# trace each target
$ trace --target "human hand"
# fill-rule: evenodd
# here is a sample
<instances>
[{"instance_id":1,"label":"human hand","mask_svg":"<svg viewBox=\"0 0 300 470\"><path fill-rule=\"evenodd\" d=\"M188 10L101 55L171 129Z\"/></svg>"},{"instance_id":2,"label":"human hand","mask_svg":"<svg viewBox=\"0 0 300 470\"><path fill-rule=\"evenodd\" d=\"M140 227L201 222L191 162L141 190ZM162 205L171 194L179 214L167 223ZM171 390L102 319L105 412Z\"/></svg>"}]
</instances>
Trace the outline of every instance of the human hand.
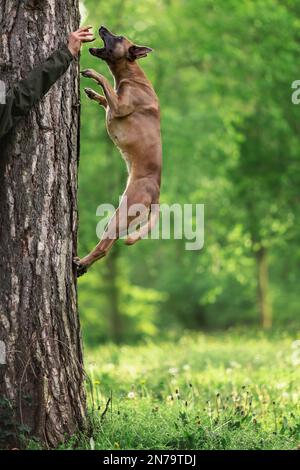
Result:
<instances>
[{"instance_id":1,"label":"human hand","mask_svg":"<svg viewBox=\"0 0 300 470\"><path fill-rule=\"evenodd\" d=\"M68 48L72 55L75 56L80 52L80 50L82 42L91 42L95 40L93 33L89 30L93 27L91 26L86 26L78 29L78 30L71 33L68 38Z\"/></svg>"}]
</instances>

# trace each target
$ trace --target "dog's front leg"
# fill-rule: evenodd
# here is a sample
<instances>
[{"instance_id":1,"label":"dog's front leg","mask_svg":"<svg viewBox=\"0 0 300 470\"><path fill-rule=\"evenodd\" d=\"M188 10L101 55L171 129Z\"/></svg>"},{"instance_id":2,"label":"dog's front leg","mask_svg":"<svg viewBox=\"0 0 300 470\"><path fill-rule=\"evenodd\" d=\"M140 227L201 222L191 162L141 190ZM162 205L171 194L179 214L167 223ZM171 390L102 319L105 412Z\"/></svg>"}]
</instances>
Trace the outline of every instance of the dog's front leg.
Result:
<instances>
[{"instance_id":1,"label":"dog's front leg","mask_svg":"<svg viewBox=\"0 0 300 470\"><path fill-rule=\"evenodd\" d=\"M88 69L81 72L82 76L94 79L103 89L107 104L115 117L124 117L130 114L134 111L134 106L132 102L130 91L128 88L123 90L119 96L106 78L92 69Z\"/></svg>"},{"instance_id":2,"label":"dog's front leg","mask_svg":"<svg viewBox=\"0 0 300 470\"><path fill-rule=\"evenodd\" d=\"M118 106L118 96L112 86L106 78L92 69L88 69L81 72L81 74L85 77L94 79L103 89L107 103L110 109L115 113L117 112Z\"/></svg>"},{"instance_id":3,"label":"dog's front leg","mask_svg":"<svg viewBox=\"0 0 300 470\"><path fill-rule=\"evenodd\" d=\"M108 106L107 101L105 97L101 95L100 95L93 90L89 88L84 88L84 90L89 99L93 100L97 102L102 106L105 108Z\"/></svg>"}]
</instances>

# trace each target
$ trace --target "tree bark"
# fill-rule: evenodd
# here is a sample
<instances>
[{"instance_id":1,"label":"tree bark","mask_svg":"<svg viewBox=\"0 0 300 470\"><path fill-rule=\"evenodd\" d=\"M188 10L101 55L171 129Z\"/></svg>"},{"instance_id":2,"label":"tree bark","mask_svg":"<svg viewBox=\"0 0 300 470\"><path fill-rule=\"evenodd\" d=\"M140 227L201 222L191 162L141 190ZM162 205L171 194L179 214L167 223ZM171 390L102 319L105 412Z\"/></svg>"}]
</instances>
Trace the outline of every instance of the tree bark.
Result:
<instances>
[{"instance_id":1,"label":"tree bark","mask_svg":"<svg viewBox=\"0 0 300 470\"><path fill-rule=\"evenodd\" d=\"M271 305L269 299L269 284L268 265L267 252L266 248L262 247L257 253L256 260L257 258L258 279L258 283L257 287L258 293L258 306L260 314L262 328L266 329L271 328L272 324L272 310Z\"/></svg>"},{"instance_id":2,"label":"tree bark","mask_svg":"<svg viewBox=\"0 0 300 470\"><path fill-rule=\"evenodd\" d=\"M0 365L0 438L6 446L15 441L20 442L20 435L35 436L48 446L56 446L85 425L86 408L80 328L77 307L77 295L76 278L71 261L76 253L77 227L77 172L79 152L79 102L78 63L73 62L67 72L51 89L47 95L17 127L5 143L1 142L0 189L0 340L4 341L6 349L6 365ZM1 78L9 85L22 78L36 65L40 63L66 39L69 32L78 28L79 22L78 0L63 2L52 0L6 0L0 4L1 39L0 44L1 59L0 64Z\"/></svg>"}]
</instances>

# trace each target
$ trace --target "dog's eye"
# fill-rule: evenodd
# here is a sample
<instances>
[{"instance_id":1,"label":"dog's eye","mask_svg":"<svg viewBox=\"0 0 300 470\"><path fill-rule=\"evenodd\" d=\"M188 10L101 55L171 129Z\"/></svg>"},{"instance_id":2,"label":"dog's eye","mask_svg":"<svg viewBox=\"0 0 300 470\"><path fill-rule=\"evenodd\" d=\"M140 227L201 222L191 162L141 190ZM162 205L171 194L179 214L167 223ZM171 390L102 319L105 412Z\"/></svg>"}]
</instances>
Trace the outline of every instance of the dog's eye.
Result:
<instances>
[{"instance_id":1,"label":"dog's eye","mask_svg":"<svg viewBox=\"0 0 300 470\"><path fill-rule=\"evenodd\" d=\"M121 36L120 36L116 39L121 40L124 38Z\"/></svg>"}]
</instances>

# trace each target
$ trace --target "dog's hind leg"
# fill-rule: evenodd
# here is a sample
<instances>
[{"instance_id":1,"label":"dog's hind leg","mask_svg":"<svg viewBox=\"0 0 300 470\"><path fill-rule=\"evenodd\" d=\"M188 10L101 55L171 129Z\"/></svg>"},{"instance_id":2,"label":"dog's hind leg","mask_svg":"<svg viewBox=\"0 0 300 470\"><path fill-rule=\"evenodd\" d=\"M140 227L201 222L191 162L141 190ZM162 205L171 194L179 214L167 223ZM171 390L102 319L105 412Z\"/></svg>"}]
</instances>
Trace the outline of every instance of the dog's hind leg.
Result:
<instances>
[{"instance_id":1,"label":"dog's hind leg","mask_svg":"<svg viewBox=\"0 0 300 470\"><path fill-rule=\"evenodd\" d=\"M146 237L155 227L159 217L159 204L155 204L151 206L151 210L150 215L146 223L139 228L141 229L136 230L129 235L125 242L126 245L132 245L136 243L138 241Z\"/></svg>"},{"instance_id":2,"label":"dog's hind leg","mask_svg":"<svg viewBox=\"0 0 300 470\"><path fill-rule=\"evenodd\" d=\"M115 242L120 238L127 235L127 244L132 244L145 236L148 231L154 227L159 211L158 204L154 204L153 209L151 206L151 201L158 200L157 191L157 185L147 178L143 178L129 184L124 194L119 207L109 221L101 240L91 253L86 256L82 259L74 258L74 263L77 268L77 275L78 277L86 273L90 266L100 259L105 257ZM133 233L127 234L131 226L133 229ZM134 228L141 224L140 231ZM151 212L149 218L149 210Z\"/></svg>"},{"instance_id":3,"label":"dog's hind leg","mask_svg":"<svg viewBox=\"0 0 300 470\"><path fill-rule=\"evenodd\" d=\"M86 273L90 266L101 258L105 257L110 249L119 237L118 236L118 209L109 222L105 231L100 241L97 245L88 255L81 259L77 258L74 259L74 263L77 268L77 277L79 277Z\"/></svg>"},{"instance_id":4,"label":"dog's hind leg","mask_svg":"<svg viewBox=\"0 0 300 470\"><path fill-rule=\"evenodd\" d=\"M127 228L128 224L127 219L127 210L125 211L121 205L116 211L108 223L104 233L100 241L94 249L88 255L81 259L77 258L74 259L74 263L77 268L77 277L79 277L86 273L90 266L102 258L106 256L113 245L120 237L127 233Z\"/></svg>"}]
</instances>

